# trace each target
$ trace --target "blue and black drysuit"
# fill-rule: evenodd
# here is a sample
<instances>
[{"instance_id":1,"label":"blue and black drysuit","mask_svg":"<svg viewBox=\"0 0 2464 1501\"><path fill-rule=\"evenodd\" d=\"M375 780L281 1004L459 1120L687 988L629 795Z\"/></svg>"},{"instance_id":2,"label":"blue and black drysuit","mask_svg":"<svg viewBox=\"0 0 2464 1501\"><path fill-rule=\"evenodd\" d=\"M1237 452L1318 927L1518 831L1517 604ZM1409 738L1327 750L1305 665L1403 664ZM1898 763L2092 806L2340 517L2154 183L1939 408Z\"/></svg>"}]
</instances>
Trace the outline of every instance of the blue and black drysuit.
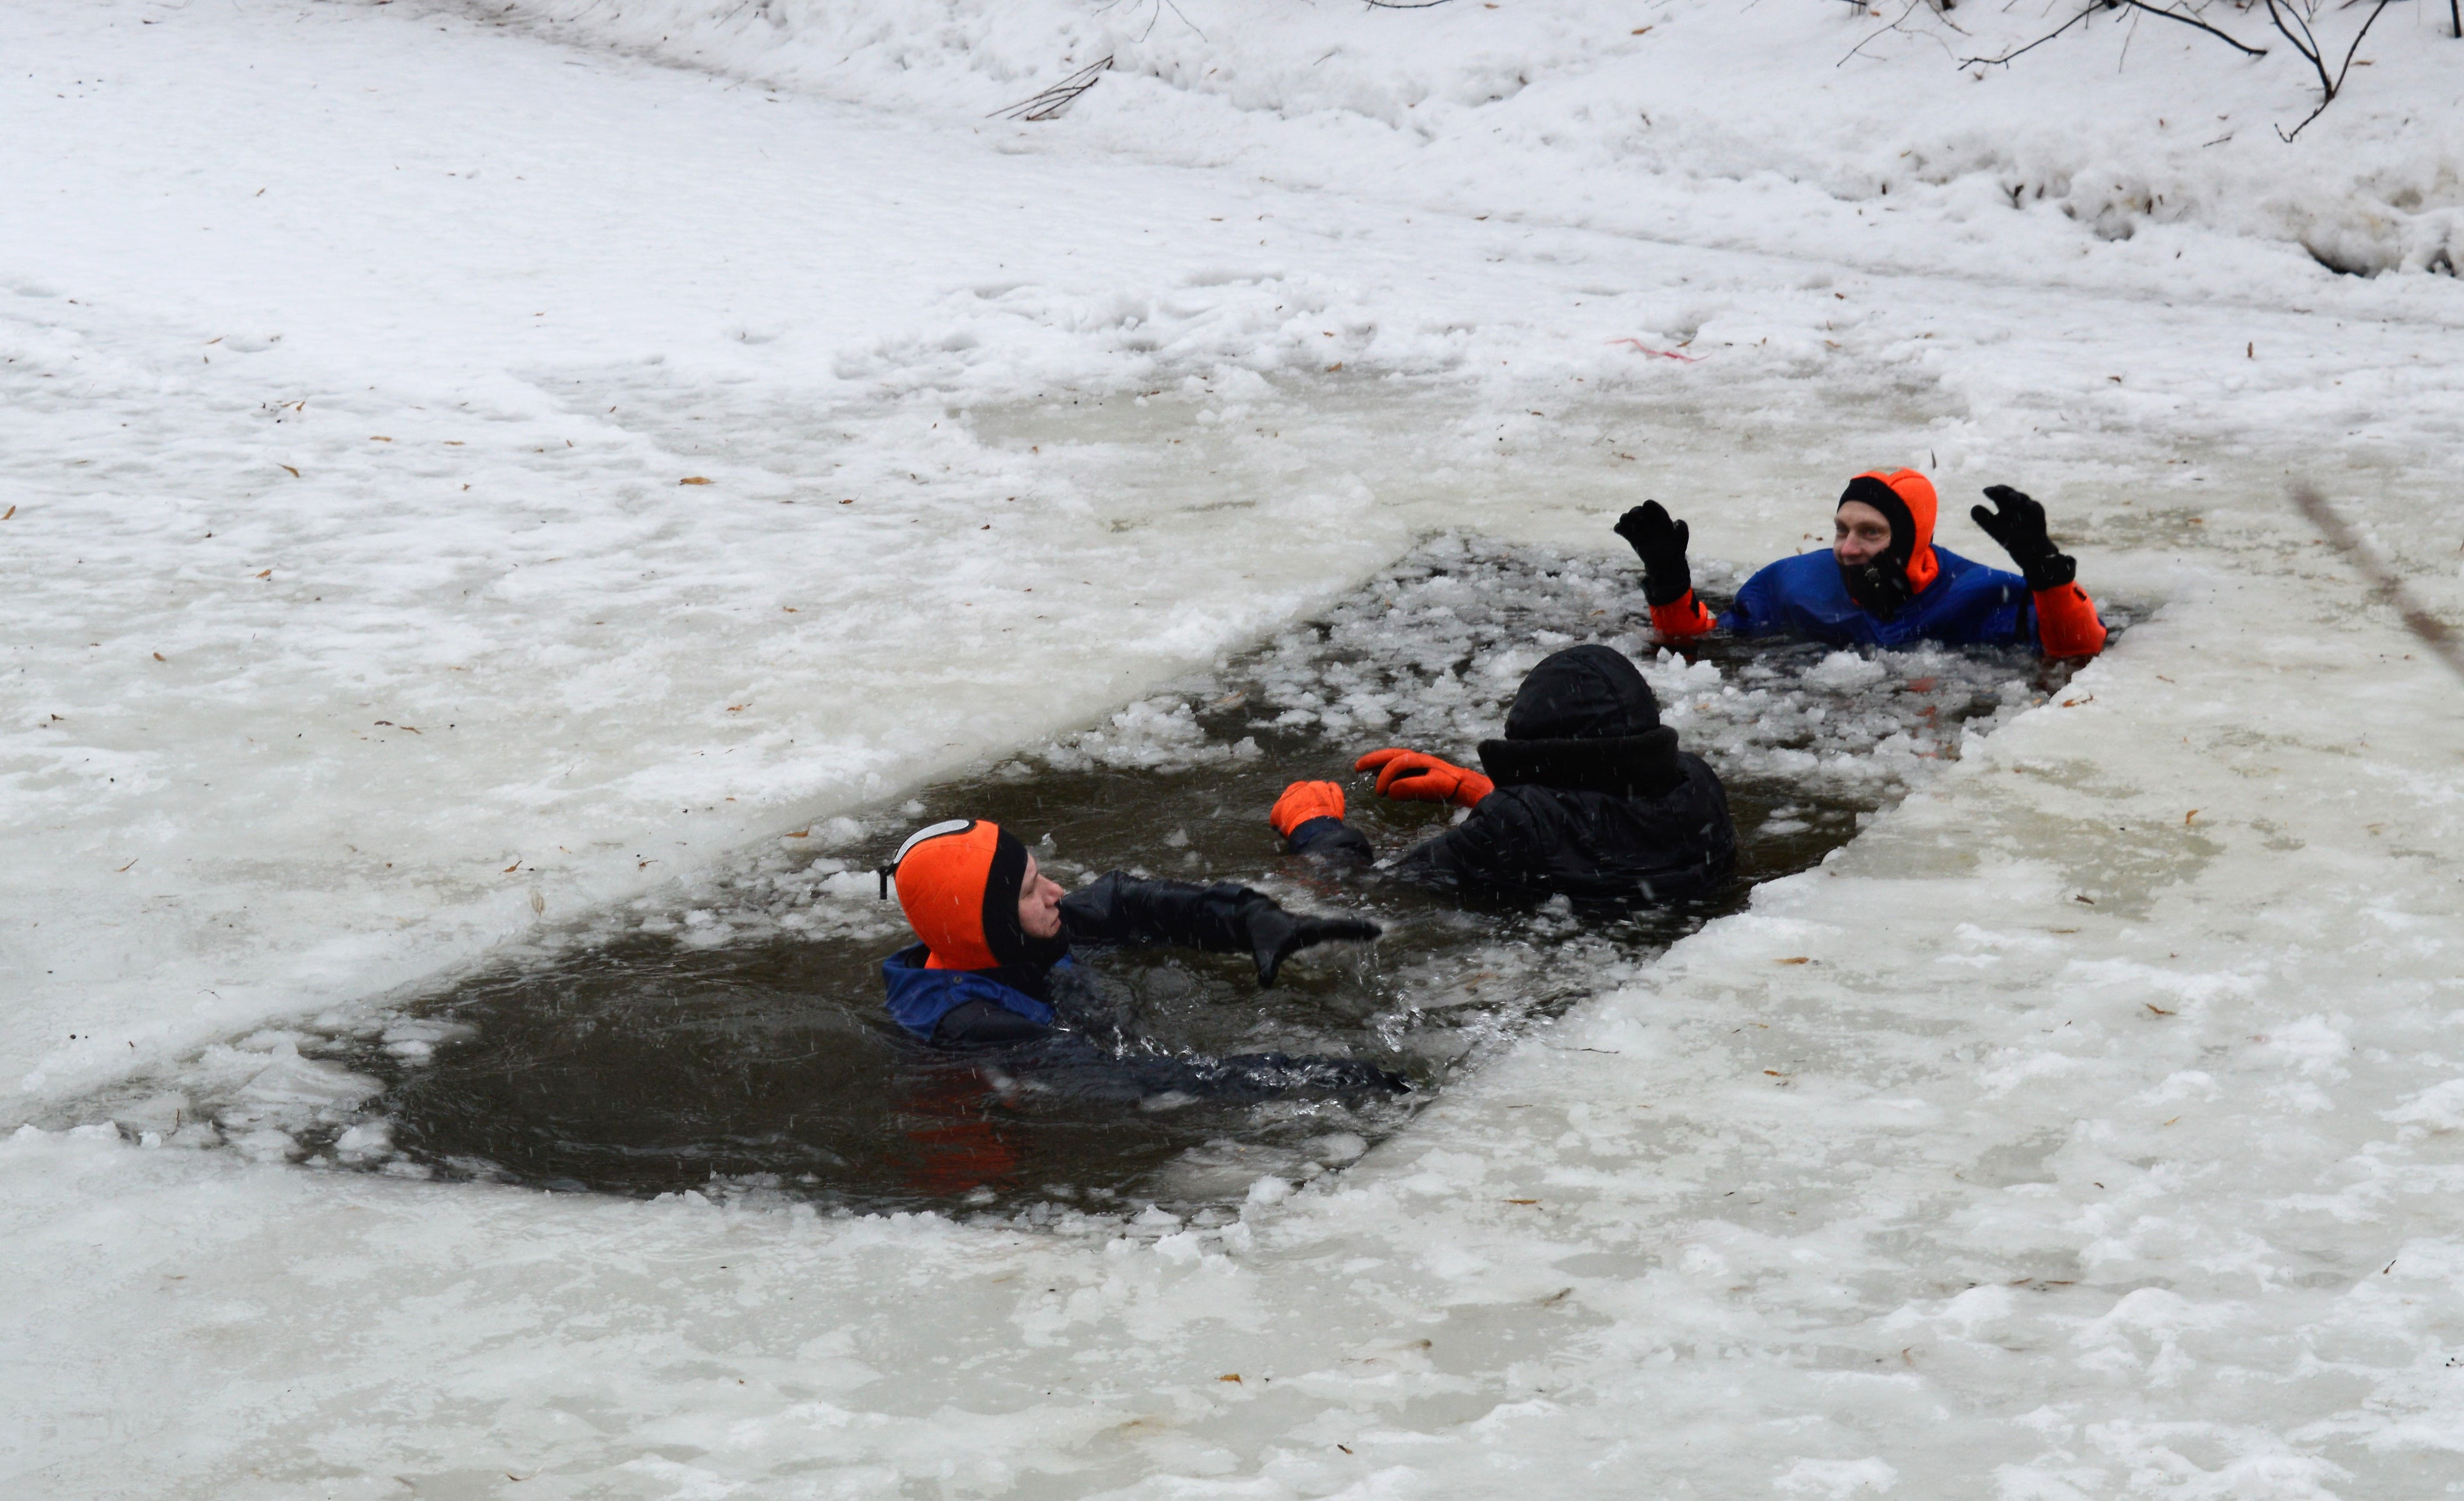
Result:
<instances>
[{"instance_id":1,"label":"blue and black drysuit","mask_svg":"<svg viewBox=\"0 0 2464 1501\"><path fill-rule=\"evenodd\" d=\"M1067 951L1048 962L1029 960L972 970L928 967L929 950L920 942L891 955L882 964L888 1010L908 1034L944 1048L997 1049L1003 1070L1029 1076L1042 1088L1077 1096L1136 1099L1170 1091L1221 1100L1391 1093L1407 1087L1402 1077L1361 1061L1272 1053L1209 1058L1161 1052L1140 1038L1098 977ZM1061 899L1062 940L1070 946L1176 946L1253 956L1262 984L1270 984L1282 961L1299 949L1328 940L1374 938L1378 930L1368 922L1296 916L1256 891L1235 885L1136 878L1117 870Z\"/></svg>"}]
</instances>

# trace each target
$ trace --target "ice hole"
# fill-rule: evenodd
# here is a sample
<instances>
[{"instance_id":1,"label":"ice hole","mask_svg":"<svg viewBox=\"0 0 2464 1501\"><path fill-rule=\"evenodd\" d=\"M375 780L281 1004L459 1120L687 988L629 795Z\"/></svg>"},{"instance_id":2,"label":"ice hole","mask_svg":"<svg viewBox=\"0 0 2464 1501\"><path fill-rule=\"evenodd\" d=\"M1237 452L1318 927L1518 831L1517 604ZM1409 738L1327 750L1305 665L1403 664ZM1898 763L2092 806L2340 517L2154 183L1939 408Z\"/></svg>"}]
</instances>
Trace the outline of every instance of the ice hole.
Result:
<instances>
[{"instance_id":1,"label":"ice hole","mask_svg":"<svg viewBox=\"0 0 2464 1501\"><path fill-rule=\"evenodd\" d=\"M1746 900L1754 884L1815 865L1962 747L2057 687L2064 669L2011 651L1840 651L1806 643L1712 640L1688 654L1653 649L1631 561L1445 536L1429 542L1327 610L1216 668L1145 695L1080 732L828 826L829 839L781 841L505 954L457 982L207 1051L171 1077L134 1081L82 1114L263 1157L423 1177L724 1201L784 1198L863 1211L925 1208L1049 1218L1162 1205L1184 1218L1243 1202L1261 1180L1306 1181L1358 1159L1464 1070ZM1303 956L1274 991L1258 991L1243 959L1172 951L1105 953L1094 960L1138 1047L1211 1056L1275 1051L1368 1059L1414 1079L1411 1094L1236 1102L1009 1077L998 1059L935 1053L900 1034L883 1011L879 961L912 938L869 872L919 822L966 814L1017 829L1065 886L1110 869L1254 884L1300 909L1365 911L1388 928L1375 950ZM1362 750L1401 743L1473 763L1525 672L1551 650L1602 640L1639 661L1686 747L1707 758L1727 784L1741 843L1737 874L1713 899L1688 909L1598 912L1424 893L1374 878L1335 880L1283 857L1263 814L1286 782L1304 777L1346 781L1354 821L1389 854L1439 829L1451 809L1380 800L1348 768ZM1735 571L1711 564L1699 573L1714 601Z\"/></svg>"}]
</instances>

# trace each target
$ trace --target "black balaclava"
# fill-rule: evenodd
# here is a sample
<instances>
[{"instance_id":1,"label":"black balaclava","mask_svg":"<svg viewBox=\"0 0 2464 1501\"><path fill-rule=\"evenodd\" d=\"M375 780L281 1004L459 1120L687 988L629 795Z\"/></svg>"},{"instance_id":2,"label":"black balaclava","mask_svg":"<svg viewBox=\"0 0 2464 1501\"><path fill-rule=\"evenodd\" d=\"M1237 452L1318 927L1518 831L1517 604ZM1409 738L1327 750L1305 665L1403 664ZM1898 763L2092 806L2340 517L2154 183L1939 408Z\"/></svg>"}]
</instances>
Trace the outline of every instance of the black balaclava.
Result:
<instances>
[{"instance_id":1,"label":"black balaclava","mask_svg":"<svg viewBox=\"0 0 2464 1501\"><path fill-rule=\"evenodd\" d=\"M1046 939L1028 935L1020 920L1019 904L1029 854L1023 843L1004 829L998 837L983 894L982 927L986 946L999 962L994 974L1001 982L1050 1003L1046 978L1051 967L1068 955L1069 947L1066 930Z\"/></svg>"},{"instance_id":2,"label":"black balaclava","mask_svg":"<svg viewBox=\"0 0 2464 1501\"><path fill-rule=\"evenodd\" d=\"M1890 544L1862 565L1838 564L1845 589L1858 605L1883 621L1888 621L1914 597L1916 590L1908 578L1917 527L1903 498L1880 478L1866 474L1852 479L1841 496L1840 506L1854 500L1873 507L1884 517L1892 529Z\"/></svg>"}]
</instances>

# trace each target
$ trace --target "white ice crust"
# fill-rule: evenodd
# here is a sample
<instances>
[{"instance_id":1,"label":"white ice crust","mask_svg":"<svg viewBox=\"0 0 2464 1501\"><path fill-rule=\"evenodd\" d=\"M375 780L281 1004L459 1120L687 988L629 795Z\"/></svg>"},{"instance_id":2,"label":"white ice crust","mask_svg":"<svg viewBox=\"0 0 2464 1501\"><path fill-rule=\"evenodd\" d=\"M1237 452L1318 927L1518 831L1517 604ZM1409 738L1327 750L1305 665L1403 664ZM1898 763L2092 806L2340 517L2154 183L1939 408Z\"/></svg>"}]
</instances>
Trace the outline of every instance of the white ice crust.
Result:
<instances>
[{"instance_id":1,"label":"white ice crust","mask_svg":"<svg viewBox=\"0 0 2464 1501\"><path fill-rule=\"evenodd\" d=\"M189 1151L178 1098L130 1105L127 1121L0 1138L0 1492L52 1496L2419 1496L2452 1489L2464 1444L2464 1016L2459 690L2283 506L2288 476L2315 477L2437 611L2460 607L2458 330L2459 57L2430 6L2391 10L2343 98L2290 147L2300 77L2155 18L2099 24L1999 71L1947 66L2035 35L2033 15L1568 1L1398 11L1294 4L163 5L18 0L0 18L1 814L0 1128L177 1057L264 1105L226 1151ZM2044 497L2088 585L2149 614L2056 700L1996 717L1824 867L1780 883L1453 1089L1404 1136L1303 1185L1262 1177L1233 1218L847 1218L685 1195L649 1203L300 1168L282 1122L345 1117L368 1083L297 1052L284 1027L639 899L665 913L698 872L948 771L1044 746L1176 755L1157 686L1264 638L1440 531L1615 551L1605 520L1647 494L1677 507L1716 577L1818 542L1839 480L1876 462L1927 468L1944 489L1946 544L1998 562L1964 507L1997 480ZM985 117L1108 53L1116 69L1057 121Z\"/></svg>"}]
</instances>

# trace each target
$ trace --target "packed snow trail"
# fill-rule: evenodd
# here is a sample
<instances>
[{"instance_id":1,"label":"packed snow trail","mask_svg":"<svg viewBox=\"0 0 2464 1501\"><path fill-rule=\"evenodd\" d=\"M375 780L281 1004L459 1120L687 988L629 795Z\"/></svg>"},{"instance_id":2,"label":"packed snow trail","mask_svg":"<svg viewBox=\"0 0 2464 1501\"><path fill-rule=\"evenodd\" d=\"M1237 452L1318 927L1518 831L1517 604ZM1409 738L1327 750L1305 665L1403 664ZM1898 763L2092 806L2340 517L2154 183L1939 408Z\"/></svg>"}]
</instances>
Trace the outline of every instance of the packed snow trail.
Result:
<instances>
[{"instance_id":1,"label":"packed snow trail","mask_svg":"<svg viewBox=\"0 0 2464 1501\"><path fill-rule=\"evenodd\" d=\"M2051 213L1992 217L1911 195L1908 237L1975 247L1968 265L1841 254L1836 216L1765 212L1749 250L1649 242L1579 212L1582 179L1477 163L1554 212L1510 224L1389 162L1398 195L1352 193L1327 139L1254 118L1325 189L1085 148L1083 134L868 113L391 8L19 4L0 10L0 537L7 540L7 1120L217 1041L475 960L499 935L591 909L840 807L1067 731L1299 615L1439 527L1612 552L1604 521L1642 492L1684 505L1701 558L1749 564L1797 546L1845 475L1881 460L1927 466L1949 499L2004 479L2045 498L2090 587L2165 603L2063 698L2007 724L1846 849L1461 1086L1395 1144L1305 1191L1263 1180L1238 1222L1003 1227L632 1203L332 1176L77 1133L20 1132L0 1147L7 1366L0 1480L52 1495L1327 1494L2418 1496L2450 1486L2460 1439L2456 697L2281 504L2287 475L2315 477L2443 614L2458 606L2456 284L2331 277L2292 243L2099 239ZM1213 116L1141 95L1150 137L1198 140ZM2373 77L2432 121L2448 99L2390 64ZM1810 91L1796 140L1849 141Z\"/></svg>"}]
</instances>

